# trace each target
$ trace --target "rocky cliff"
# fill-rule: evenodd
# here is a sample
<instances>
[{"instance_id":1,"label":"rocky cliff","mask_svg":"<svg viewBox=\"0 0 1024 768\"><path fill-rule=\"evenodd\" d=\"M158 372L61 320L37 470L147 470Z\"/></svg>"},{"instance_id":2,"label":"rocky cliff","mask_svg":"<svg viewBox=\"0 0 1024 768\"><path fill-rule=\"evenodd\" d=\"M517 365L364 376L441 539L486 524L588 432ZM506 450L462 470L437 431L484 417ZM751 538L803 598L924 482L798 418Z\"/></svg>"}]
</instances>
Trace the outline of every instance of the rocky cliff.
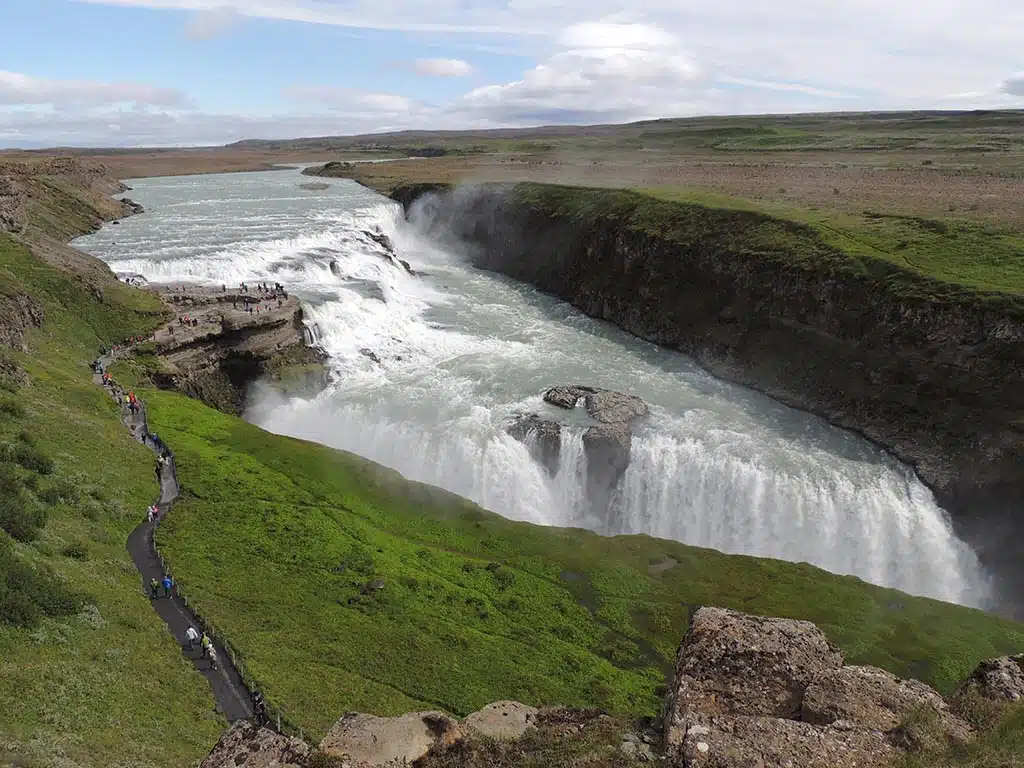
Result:
<instances>
[{"instance_id":1,"label":"rocky cliff","mask_svg":"<svg viewBox=\"0 0 1024 768\"><path fill-rule=\"evenodd\" d=\"M567 301L588 314L612 322L642 338L684 352L722 378L756 388L788 404L820 415L837 425L857 431L912 465L956 519L962 534L990 561L1024 576L1024 537L1006 535L1024 528L1024 302L1015 296L973 294L876 260L858 260L828 245L807 226L758 214L661 201L634 193L529 184L449 188L438 184L398 186L390 194L440 238L450 238L468 250L476 266L518 278Z\"/></svg>"},{"instance_id":2,"label":"rocky cliff","mask_svg":"<svg viewBox=\"0 0 1024 768\"><path fill-rule=\"evenodd\" d=\"M324 357L320 351L308 345L301 306L294 296L280 297L246 291L177 286L161 288L164 298L175 311L176 318L154 334L157 359L151 377L158 386L182 392L224 412L239 414L244 408L248 385L264 378L284 391L310 393L326 385L326 370L322 364Z\"/></svg>"}]
</instances>

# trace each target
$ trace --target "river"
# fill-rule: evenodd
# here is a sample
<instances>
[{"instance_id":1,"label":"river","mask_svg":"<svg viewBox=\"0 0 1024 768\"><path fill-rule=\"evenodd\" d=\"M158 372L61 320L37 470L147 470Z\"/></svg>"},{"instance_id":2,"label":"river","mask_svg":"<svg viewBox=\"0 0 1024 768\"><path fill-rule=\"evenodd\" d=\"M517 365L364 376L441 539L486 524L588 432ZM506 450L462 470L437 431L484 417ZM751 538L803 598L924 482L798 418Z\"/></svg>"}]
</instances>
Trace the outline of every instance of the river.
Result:
<instances>
[{"instance_id":1,"label":"river","mask_svg":"<svg viewBox=\"0 0 1024 768\"><path fill-rule=\"evenodd\" d=\"M683 355L648 344L519 283L469 267L462 258L428 241L395 204L349 181L332 179L327 190L304 190L299 185L313 180L291 170L134 180L129 195L148 211L74 242L121 273L138 273L152 281L205 283L280 282L302 299L311 333L330 356L333 384L314 399L286 398L265 387L253 388L246 417L263 428L349 450L394 468L413 479L444 487L507 517L550 525L587 527L603 534L644 533L730 552L802 561L916 594L979 607L989 605L989 584L973 552L953 534L947 516L913 472L868 442L744 388L716 380ZM592 510L587 500L582 437L586 416L545 405L541 394L550 387L575 382L639 395L651 406L651 415L634 430L631 461L608 509ZM504 428L522 412L534 412L566 423L558 473L551 477ZM392 238L399 256L423 274L411 275L388 259L382 247L363 233L376 227Z\"/></svg>"}]
</instances>

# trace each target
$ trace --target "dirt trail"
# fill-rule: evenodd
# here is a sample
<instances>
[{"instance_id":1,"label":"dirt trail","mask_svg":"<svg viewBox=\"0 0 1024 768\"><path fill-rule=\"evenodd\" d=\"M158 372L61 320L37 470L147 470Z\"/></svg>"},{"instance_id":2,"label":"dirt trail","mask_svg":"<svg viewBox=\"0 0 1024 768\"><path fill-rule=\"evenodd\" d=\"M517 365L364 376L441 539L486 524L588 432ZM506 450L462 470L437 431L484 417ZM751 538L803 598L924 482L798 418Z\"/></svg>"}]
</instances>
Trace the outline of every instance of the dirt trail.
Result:
<instances>
[{"instance_id":1,"label":"dirt trail","mask_svg":"<svg viewBox=\"0 0 1024 768\"><path fill-rule=\"evenodd\" d=\"M199 648L189 650L185 637L186 629L191 625L201 632L203 625L173 588L170 596L162 596L152 600L152 605L195 668L207 678L217 703L217 708L231 722L251 718L253 714L250 694L233 663L223 647L215 643L219 667L214 670ZM170 510L179 493L174 457L167 446L156 440L148 431L144 403L134 415L125 401L121 413L122 423L131 430L134 438L159 454L162 449L171 454L160 471L160 495L157 505L159 513L155 521L144 520L128 537L127 548L142 578L142 589L148 596L150 579L162 580L165 572L154 543L154 532L159 522ZM113 398L118 396L113 390L103 384L102 374L116 357L109 353L98 358L102 370L93 374L94 382L105 389Z\"/></svg>"}]
</instances>

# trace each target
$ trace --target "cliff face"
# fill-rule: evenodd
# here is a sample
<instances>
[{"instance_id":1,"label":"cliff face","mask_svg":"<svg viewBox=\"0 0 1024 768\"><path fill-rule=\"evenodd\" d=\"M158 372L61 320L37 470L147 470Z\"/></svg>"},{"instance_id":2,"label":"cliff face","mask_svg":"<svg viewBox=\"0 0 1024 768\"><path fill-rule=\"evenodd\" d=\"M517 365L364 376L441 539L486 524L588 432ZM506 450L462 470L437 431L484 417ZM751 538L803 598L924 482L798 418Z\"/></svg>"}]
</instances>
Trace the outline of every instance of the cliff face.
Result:
<instances>
[{"instance_id":1,"label":"cliff face","mask_svg":"<svg viewBox=\"0 0 1024 768\"><path fill-rule=\"evenodd\" d=\"M158 386L179 391L227 413L240 414L244 409L248 385L259 379L265 379L283 389L311 392L326 384L326 371L322 364L323 357L319 351L308 346L301 307L294 297L277 299L255 294L194 288L165 290L165 297L176 312L176 319L154 334L158 363L152 378Z\"/></svg>"},{"instance_id":2,"label":"cliff face","mask_svg":"<svg viewBox=\"0 0 1024 768\"><path fill-rule=\"evenodd\" d=\"M474 265L518 278L573 304L589 315L612 322L642 338L684 352L722 378L747 385L865 435L913 466L956 518L965 536L991 558L1015 560L1020 549L1005 552L1006 536L992 524L1016 518L1015 531L1024 526L1024 311L1014 297L975 297L885 265L859 263L824 244L807 227L747 212L714 210L657 201L634 194L530 185L481 187L438 192L438 185L418 185L394 189L391 196L421 219L434 234L467 243Z\"/></svg>"}]
</instances>

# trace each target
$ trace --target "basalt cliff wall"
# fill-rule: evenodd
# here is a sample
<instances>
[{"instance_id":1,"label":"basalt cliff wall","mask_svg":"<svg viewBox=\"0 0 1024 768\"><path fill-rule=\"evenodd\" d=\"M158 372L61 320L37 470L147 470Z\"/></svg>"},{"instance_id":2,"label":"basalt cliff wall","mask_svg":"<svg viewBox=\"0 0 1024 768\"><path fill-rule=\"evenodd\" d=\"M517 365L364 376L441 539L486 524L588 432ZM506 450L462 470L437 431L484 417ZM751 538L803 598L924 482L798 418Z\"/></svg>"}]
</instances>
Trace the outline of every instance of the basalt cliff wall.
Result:
<instances>
[{"instance_id":1,"label":"basalt cliff wall","mask_svg":"<svg viewBox=\"0 0 1024 768\"><path fill-rule=\"evenodd\" d=\"M879 261L862 262L824 243L810 227L758 214L661 201L635 193L530 184L477 186L453 189L444 185L422 184L395 187L389 194L435 236L458 241L478 267L520 279L647 340L689 354L717 376L755 388L787 404L819 414L834 424L861 433L912 465L952 515L962 533L989 560L1024 573L1024 540L1008 533L1024 529L1024 303L1012 295L975 295Z\"/></svg>"}]
</instances>

